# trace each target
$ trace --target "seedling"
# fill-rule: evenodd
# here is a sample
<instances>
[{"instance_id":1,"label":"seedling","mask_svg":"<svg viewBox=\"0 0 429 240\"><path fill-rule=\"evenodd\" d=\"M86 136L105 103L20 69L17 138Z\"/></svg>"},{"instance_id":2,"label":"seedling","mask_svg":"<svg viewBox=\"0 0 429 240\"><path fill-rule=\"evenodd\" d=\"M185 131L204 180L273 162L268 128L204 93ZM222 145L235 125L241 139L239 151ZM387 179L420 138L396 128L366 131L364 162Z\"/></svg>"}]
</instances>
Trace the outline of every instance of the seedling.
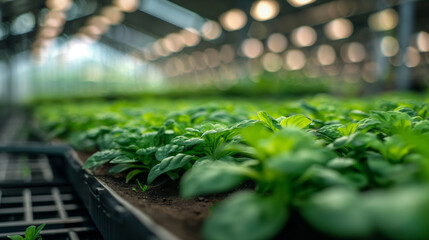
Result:
<instances>
[{"instance_id":1,"label":"seedling","mask_svg":"<svg viewBox=\"0 0 429 240\"><path fill-rule=\"evenodd\" d=\"M147 191L148 187L147 185L142 186L139 180L137 178L136 180L139 186L143 193L145 193Z\"/></svg>"},{"instance_id":2,"label":"seedling","mask_svg":"<svg viewBox=\"0 0 429 240\"><path fill-rule=\"evenodd\" d=\"M9 239L14 240L42 240L42 238L40 234L42 230L45 226L47 224L43 224L36 228L34 225L29 226L26 230L25 233L25 238L19 235L7 236Z\"/></svg>"}]
</instances>

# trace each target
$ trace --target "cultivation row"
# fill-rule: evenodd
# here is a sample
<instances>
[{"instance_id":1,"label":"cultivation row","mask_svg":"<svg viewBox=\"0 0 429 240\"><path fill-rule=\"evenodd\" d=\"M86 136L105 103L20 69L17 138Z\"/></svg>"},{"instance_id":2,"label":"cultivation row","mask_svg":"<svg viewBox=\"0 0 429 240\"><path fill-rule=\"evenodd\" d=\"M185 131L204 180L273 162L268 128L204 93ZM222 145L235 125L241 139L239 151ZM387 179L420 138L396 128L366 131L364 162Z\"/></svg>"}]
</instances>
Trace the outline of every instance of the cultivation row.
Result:
<instances>
[{"instance_id":1,"label":"cultivation row","mask_svg":"<svg viewBox=\"0 0 429 240\"><path fill-rule=\"evenodd\" d=\"M285 226L299 216L317 231L328 236L346 238L429 239L429 157L429 119L428 100L418 96L411 96L409 101L392 97L383 99L355 100L336 99L322 96L303 100L275 101L218 100L214 103L208 100L148 100L137 102L128 102L46 105L36 108L36 119L41 130L51 138L66 141L80 151L93 153L86 161L84 168L91 169L106 166L110 167L109 173L123 175L126 182L145 176L148 188L161 178L167 177L174 181L180 181L180 195L186 199L220 193L227 193L225 199L215 205L202 229L203 238L212 240L235 239L269 239L288 232Z\"/></svg>"}]
</instances>

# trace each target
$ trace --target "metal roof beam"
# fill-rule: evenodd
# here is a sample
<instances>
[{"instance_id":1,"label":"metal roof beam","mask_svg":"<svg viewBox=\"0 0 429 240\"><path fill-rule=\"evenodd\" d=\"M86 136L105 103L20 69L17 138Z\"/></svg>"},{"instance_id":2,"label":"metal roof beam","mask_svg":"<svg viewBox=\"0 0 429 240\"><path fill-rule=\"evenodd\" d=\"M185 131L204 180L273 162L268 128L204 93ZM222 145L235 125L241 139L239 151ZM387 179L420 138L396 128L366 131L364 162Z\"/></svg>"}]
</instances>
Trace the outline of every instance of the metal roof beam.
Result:
<instances>
[{"instance_id":1,"label":"metal roof beam","mask_svg":"<svg viewBox=\"0 0 429 240\"><path fill-rule=\"evenodd\" d=\"M196 13L182 7L166 0L141 0L139 10L146 13L151 15L180 28L189 28L200 29L203 25L205 23L205 19Z\"/></svg>"}]
</instances>

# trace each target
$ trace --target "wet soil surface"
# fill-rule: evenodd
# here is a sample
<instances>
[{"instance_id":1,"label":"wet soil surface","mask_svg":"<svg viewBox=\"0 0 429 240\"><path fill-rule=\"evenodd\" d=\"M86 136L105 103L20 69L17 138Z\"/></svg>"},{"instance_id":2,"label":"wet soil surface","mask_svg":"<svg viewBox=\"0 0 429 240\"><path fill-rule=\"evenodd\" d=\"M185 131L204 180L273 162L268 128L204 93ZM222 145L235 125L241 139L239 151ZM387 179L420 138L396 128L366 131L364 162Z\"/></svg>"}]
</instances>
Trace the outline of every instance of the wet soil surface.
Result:
<instances>
[{"instance_id":1,"label":"wet soil surface","mask_svg":"<svg viewBox=\"0 0 429 240\"><path fill-rule=\"evenodd\" d=\"M113 175L107 173L109 166L103 166L92 172L95 176L105 183L118 194L134 206L150 216L154 221L163 226L172 233L181 239L188 240L197 240L202 238L200 232L204 219L207 217L212 205L226 198L227 194L221 194L194 198L185 200L179 196L179 182L160 177L159 179L149 186L144 193L135 180L130 181L127 185L125 182L125 174ZM79 158L84 162L92 154L84 153L79 153ZM146 175L142 174L138 178L143 187L145 183ZM244 186L246 189L250 186Z\"/></svg>"},{"instance_id":2,"label":"wet soil surface","mask_svg":"<svg viewBox=\"0 0 429 240\"><path fill-rule=\"evenodd\" d=\"M156 222L181 239L186 240L201 240L201 228L213 205L225 199L230 193L217 194L208 196L194 198L187 200L180 197L179 192L179 181L173 181L167 177L160 176L155 182L151 184L144 193L135 179L125 184L125 178L126 174L108 174L109 164L105 164L92 173L111 188L119 195L134 206L151 217ZM290 213L289 219L283 229L274 239L300 239L336 240L335 239L320 232L311 227L296 211L292 210ZM246 182L234 191L247 190L255 189L254 183ZM92 153L83 153L79 152L78 154L81 161L85 162ZM142 174L137 178L143 186L146 182L147 175ZM369 238L364 240L384 239L377 237L375 238Z\"/></svg>"}]
</instances>

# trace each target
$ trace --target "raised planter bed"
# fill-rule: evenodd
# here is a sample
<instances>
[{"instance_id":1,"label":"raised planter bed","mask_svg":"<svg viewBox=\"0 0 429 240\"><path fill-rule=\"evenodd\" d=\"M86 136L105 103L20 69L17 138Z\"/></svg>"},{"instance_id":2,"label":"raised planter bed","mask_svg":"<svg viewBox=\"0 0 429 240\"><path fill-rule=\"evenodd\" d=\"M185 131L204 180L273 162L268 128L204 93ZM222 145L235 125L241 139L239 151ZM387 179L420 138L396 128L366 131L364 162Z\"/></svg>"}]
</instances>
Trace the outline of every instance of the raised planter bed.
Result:
<instances>
[{"instance_id":1,"label":"raised planter bed","mask_svg":"<svg viewBox=\"0 0 429 240\"><path fill-rule=\"evenodd\" d=\"M426 160L429 154L422 143L427 141L429 112L426 103L402 102L379 103L374 107L365 102L330 103L325 99L316 101L316 105L302 103L300 109L291 105L287 110L278 109L284 116L271 116L266 112L257 112L257 117L249 115L243 120L241 113L230 114L222 110L222 106L211 108L195 108L157 117L158 111L143 113L124 109L111 111L89 108L87 115L81 113L81 107L72 106L68 116L58 118L58 108L47 111L43 129L54 139L58 138L68 142L77 148L90 151L95 154L81 154L82 161L73 162L77 171L81 171L84 183L92 187L82 187L82 192L87 191L96 198L102 198L105 189L112 190L178 237L184 239L241 239L306 238L329 239L320 232L342 239L425 239L429 234L426 228L427 220L422 214L429 204L429 194L427 190L428 168ZM78 169L82 167L92 169L92 173L101 183L93 185L89 171ZM142 185L149 184L147 191L134 182L136 176ZM391 222L391 219L409 219L405 222ZM228 124L218 124L227 118ZM410 198L406 201L402 200L405 195ZM221 200L211 211L211 206ZM131 180L129 184L124 184L125 180Z\"/></svg>"}]
</instances>

